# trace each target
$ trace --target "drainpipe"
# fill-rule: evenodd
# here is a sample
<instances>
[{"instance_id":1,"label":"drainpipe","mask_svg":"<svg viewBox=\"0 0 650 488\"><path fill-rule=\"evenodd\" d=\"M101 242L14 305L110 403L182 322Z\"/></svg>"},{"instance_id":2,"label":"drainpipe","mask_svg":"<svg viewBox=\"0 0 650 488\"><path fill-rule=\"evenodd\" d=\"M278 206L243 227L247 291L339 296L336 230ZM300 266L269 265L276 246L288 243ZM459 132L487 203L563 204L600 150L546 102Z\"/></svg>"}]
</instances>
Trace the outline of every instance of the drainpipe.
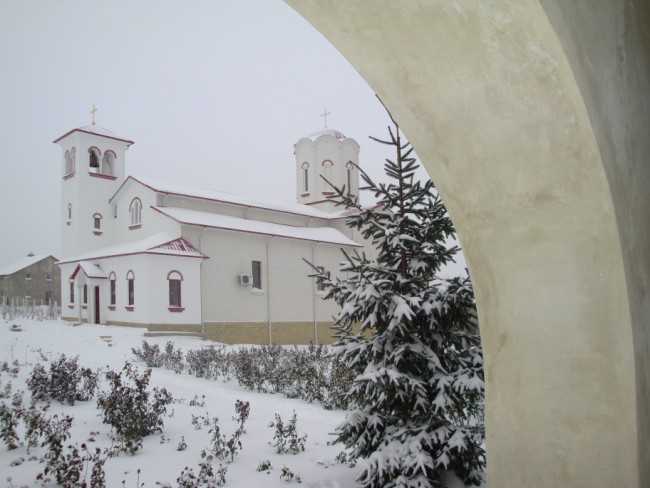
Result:
<instances>
[{"instance_id":1,"label":"drainpipe","mask_svg":"<svg viewBox=\"0 0 650 488\"><path fill-rule=\"evenodd\" d=\"M266 286L267 318L268 335L269 339L269 345L272 345L272 333L271 310L271 288L270 265L270 243L271 239L270 238L266 240Z\"/></svg>"},{"instance_id":2,"label":"drainpipe","mask_svg":"<svg viewBox=\"0 0 650 488\"><path fill-rule=\"evenodd\" d=\"M316 314L316 280L312 277L312 314L314 333L314 340L316 346L319 342L317 325ZM315 263L315 244L311 244L311 264Z\"/></svg>"},{"instance_id":3,"label":"drainpipe","mask_svg":"<svg viewBox=\"0 0 650 488\"><path fill-rule=\"evenodd\" d=\"M200 262L200 275L199 279L200 287L200 310L201 332L205 339L206 331L204 316L204 288L205 290L204 281L204 263L205 259L201 257ZM199 252L205 255L202 245L203 237L205 231L205 227L202 227L199 236L198 240L199 248Z\"/></svg>"}]
</instances>

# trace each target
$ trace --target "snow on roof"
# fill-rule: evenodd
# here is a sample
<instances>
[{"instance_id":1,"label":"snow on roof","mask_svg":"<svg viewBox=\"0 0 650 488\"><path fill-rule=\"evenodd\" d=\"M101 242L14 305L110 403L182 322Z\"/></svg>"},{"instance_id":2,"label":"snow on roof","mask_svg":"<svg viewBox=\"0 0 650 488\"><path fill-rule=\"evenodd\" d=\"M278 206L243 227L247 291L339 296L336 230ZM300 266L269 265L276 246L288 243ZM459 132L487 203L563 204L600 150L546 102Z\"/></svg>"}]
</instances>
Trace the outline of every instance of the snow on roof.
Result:
<instances>
[{"instance_id":1,"label":"snow on roof","mask_svg":"<svg viewBox=\"0 0 650 488\"><path fill-rule=\"evenodd\" d=\"M128 180L134 180L156 192L209 200L235 205L293 214L323 219L333 219L343 217L344 211L327 212L313 207L296 203L286 202L266 202L258 202L253 199L207 188L188 187L172 183L157 181L145 178L129 176L113 195L108 202L113 200L123 187Z\"/></svg>"},{"instance_id":2,"label":"snow on roof","mask_svg":"<svg viewBox=\"0 0 650 488\"><path fill-rule=\"evenodd\" d=\"M42 260L47 258L52 255L30 255L32 256L27 256L15 262L6 265L0 269L0 276L9 275L17 272Z\"/></svg>"},{"instance_id":3,"label":"snow on roof","mask_svg":"<svg viewBox=\"0 0 650 488\"><path fill-rule=\"evenodd\" d=\"M98 265L91 263L87 261L81 261L78 266L84 273L88 278L101 278L105 279L107 277L105 273Z\"/></svg>"},{"instance_id":4,"label":"snow on roof","mask_svg":"<svg viewBox=\"0 0 650 488\"><path fill-rule=\"evenodd\" d=\"M315 140L319 137L324 136L334 136L337 140L342 140L347 138L343 133L337 130L333 129L324 129L319 131L318 131L308 135L309 136L305 136L310 139Z\"/></svg>"},{"instance_id":5,"label":"snow on roof","mask_svg":"<svg viewBox=\"0 0 650 488\"><path fill-rule=\"evenodd\" d=\"M134 141L121 137L117 136L114 132L106 128L95 125L85 125L85 126L74 128L68 131L61 136L55 139L52 143L56 143L63 139L72 133L77 131L100 136L128 143L133 145Z\"/></svg>"},{"instance_id":6,"label":"snow on roof","mask_svg":"<svg viewBox=\"0 0 650 488\"><path fill-rule=\"evenodd\" d=\"M186 241L179 237L175 238L165 233L159 233L138 241L120 244L106 247L87 252L78 256L62 259L59 264L62 264L103 258L137 254L159 254L192 257L206 257L195 249Z\"/></svg>"},{"instance_id":7,"label":"snow on roof","mask_svg":"<svg viewBox=\"0 0 650 488\"><path fill-rule=\"evenodd\" d=\"M300 227L240 218L219 214L174 207L151 207L159 212L183 224L195 225L226 230L253 233L263 235L273 236L349 246L361 247L361 246L336 229L329 227Z\"/></svg>"}]
</instances>

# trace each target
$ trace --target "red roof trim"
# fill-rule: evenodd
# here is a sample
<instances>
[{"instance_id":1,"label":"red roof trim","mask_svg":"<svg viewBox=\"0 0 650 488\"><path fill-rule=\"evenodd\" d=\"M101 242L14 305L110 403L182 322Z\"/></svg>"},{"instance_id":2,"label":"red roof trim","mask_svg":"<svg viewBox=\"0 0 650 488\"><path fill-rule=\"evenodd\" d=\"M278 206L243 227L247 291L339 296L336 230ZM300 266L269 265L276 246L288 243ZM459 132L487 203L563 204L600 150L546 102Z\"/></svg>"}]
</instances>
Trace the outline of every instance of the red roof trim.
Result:
<instances>
[{"instance_id":1,"label":"red roof trim","mask_svg":"<svg viewBox=\"0 0 650 488\"><path fill-rule=\"evenodd\" d=\"M80 132L97 136L119 141L124 142L130 145L134 144L134 141L113 136L106 135L79 128L74 128L51 142L56 143L60 141L66 137L74 132Z\"/></svg>"},{"instance_id":2,"label":"red roof trim","mask_svg":"<svg viewBox=\"0 0 650 488\"><path fill-rule=\"evenodd\" d=\"M205 259L209 259L209 257L199 252L201 251L194 250L202 256L194 256L170 253L162 252L157 252L151 251L159 246L157 246L144 251L133 252L91 257L77 260L63 261L57 263L58 265L65 264L75 263L88 260L108 259L108 258L128 256L144 254L155 255L160 255L180 257L191 258ZM177 238L164 244L166 244L182 238ZM190 247L194 248L190 244Z\"/></svg>"},{"instance_id":3,"label":"red roof trim","mask_svg":"<svg viewBox=\"0 0 650 488\"><path fill-rule=\"evenodd\" d=\"M99 178L110 180L116 180L117 178L118 177L110 175L99 173L88 172L89 176Z\"/></svg>"},{"instance_id":4,"label":"red roof trim","mask_svg":"<svg viewBox=\"0 0 650 488\"><path fill-rule=\"evenodd\" d=\"M213 228L235 232L239 232L257 235L275 237L289 239L323 243L342 246L357 247L364 247L360 245L354 245L344 244L337 242L288 236L283 236L276 234L260 232L230 228L228 227L204 225L181 221L166 213L160 209L152 206L152 209L181 224L186 225L192 225L205 228Z\"/></svg>"}]
</instances>

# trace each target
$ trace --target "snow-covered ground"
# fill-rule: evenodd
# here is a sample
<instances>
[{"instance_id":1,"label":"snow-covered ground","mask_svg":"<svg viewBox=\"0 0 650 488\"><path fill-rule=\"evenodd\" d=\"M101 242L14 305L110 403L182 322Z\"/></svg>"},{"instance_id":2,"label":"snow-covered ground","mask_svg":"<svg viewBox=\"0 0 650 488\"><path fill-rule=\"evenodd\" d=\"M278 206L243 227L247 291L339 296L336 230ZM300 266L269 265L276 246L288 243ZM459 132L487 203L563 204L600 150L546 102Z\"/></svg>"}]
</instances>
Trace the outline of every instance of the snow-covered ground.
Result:
<instances>
[{"instance_id":1,"label":"snow-covered ground","mask_svg":"<svg viewBox=\"0 0 650 488\"><path fill-rule=\"evenodd\" d=\"M243 450L233 464L229 465L226 486L248 488L264 484L265 488L287 486L287 482L280 479L281 466L286 466L302 477L302 486L327 488L352 487L359 468L350 468L333 461L341 447L327 445L333 439L330 434L344 417L344 411L326 411L318 405L270 394L259 394L244 390L235 383L200 379L186 374L178 375L165 369L153 369L152 386L165 386L175 398L184 402L172 404L173 416L165 419L164 437L159 434L145 438L143 449L133 456L123 455L109 459L105 465L108 487L136 487L137 469L141 469L140 479L145 488L157 486L156 482L167 482L175 486L175 480L185 466L193 467L197 471L201 449L208 447L209 434L206 427L197 431L191 425L191 414L218 417L223 431L229 436L236 428L233 419L235 399L250 401L251 411L242 440ZM26 390L25 401L30 397L24 382L39 358L38 349L52 359L63 353L70 356L79 355L80 366L120 370L125 361L135 361L130 348L141 346L144 330L135 328L86 325L74 326L58 321L37 321L18 319L0 323L0 362L18 360L21 364L18 378L12 380L15 389ZM69 406L53 402L50 414L64 412L73 416L72 442L86 442L93 431L100 433L93 446L109 447L110 426L102 424L95 400ZM285 420L295 411L298 417L298 431L308 435L305 452L297 455L277 455L270 444L274 432L268 426L277 411ZM27 461L12 468L9 463L21 457L29 459L24 447L11 451L0 445L0 486L39 486L34 477L45 466L35 461ZM178 337L147 338L147 341L162 345L171 338L181 348L199 348L207 344L198 338ZM255 471L259 461L270 459L274 469L269 474ZM205 407L192 407L187 404L196 395L205 395ZM176 449L182 435L189 447L181 452ZM14 323L22 325L22 332L12 332L9 327ZM1 377L3 386L10 377L6 372ZM100 336L111 336L111 346ZM37 448L31 452L40 455ZM5 480L12 478L11 484Z\"/></svg>"}]
</instances>

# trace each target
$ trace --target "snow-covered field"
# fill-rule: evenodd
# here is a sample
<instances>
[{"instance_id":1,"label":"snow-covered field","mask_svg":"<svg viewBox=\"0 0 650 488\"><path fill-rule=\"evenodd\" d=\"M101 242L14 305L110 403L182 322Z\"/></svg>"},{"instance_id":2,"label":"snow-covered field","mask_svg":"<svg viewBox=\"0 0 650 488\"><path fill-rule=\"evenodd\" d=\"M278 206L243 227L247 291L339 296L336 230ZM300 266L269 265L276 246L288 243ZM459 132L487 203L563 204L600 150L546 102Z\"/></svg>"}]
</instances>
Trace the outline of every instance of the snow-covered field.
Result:
<instances>
[{"instance_id":1,"label":"snow-covered field","mask_svg":"<svg viewBox=\"0 0 650 488\"><path fill-rule=\"evenodd\" d=\"M223 431L229 436L237 426L231 418L234 413L234 404L237 399L251 402L251 411L242 440L243 449L233 464L229 465L226 486L248 488L264 484L265 488L293 485L280 479L280 468L287 466L302 478L302 486L329 488L354 486L358 469L339 464L333 461L341 447L328 445L334 427L344 419L344 411L327 411L318 405L289 399L279 395L254 393L243 389L233 382L207 380L162 369L153 369L152 386L165 386L180 403L172 404L173 416L165 418L164 435L157 434L145 438L142 450L132 456L126 454L109 459L105 466L108 487L136 487L137 469L141 469L140 480L145 488L158 486L156 482L165 482L175 486L175 480L186 465L197 470L201 450L208 447L208 427L196 431L191 424L191 414L218 417ZM0 323L0 362L18 360L21 366L18 378L11 380L15 389L25 390L25 402L30 398L24 381L39 360L39 349L52 360L62 353L70 356L79 355L80 366L120 370L125 361L135 361L130 348L141 346L144 330L135 328L86 325L74 326L58 321L37 321L18 319ZM91 432L100 432L92 446L106 447L110 445L110 426L102 424L95 400L69 406L53 402L49 414L64 412L74 417L71 442L87 442ZM0 486L39 486L34 477L44 466L37 461L29 461L24 446L8 452L4 445L0 445ZM274 432L268 426L277 411L285 420L295 411L298 417L298 431L308 435L305 452L295 455L277 455L270 444ZM147 341L162 345L172 338L178 347L198 349L207 343L197 338L179 337L147 338ZM255 471L259 462L267 459L271 461L273 468L270 474ZM187 404L196 395L205 395L205 407L192 407ZM185 451L176 451L182 435L189 446ZM9 327L15 323L22 325L22 332L12 332ZM22 457L27 460L18 466L10 467L12 461ZM6 372L1 377L3 388L10 377ZM110 336L111 346L100 336ZM31 452L39 456L39 448Z\"/></svg>"}]
</instances>

